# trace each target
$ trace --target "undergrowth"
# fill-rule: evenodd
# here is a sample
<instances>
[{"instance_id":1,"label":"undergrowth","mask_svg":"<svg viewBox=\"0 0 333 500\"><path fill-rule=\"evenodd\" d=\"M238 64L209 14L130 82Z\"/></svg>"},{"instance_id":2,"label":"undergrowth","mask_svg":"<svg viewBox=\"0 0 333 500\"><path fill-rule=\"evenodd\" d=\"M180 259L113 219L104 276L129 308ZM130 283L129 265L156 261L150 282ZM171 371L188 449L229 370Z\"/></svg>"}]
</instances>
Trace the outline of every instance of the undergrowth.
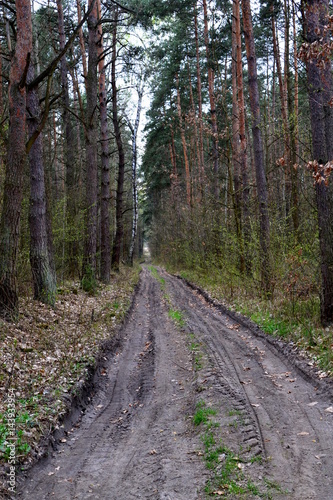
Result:
<instances>
[{"instance_id":1,"label":"undergrowth","mask_svg":"<svg viewBox=\"0 0 333 500\"><path fill-rule=\"evenodd\" d=\"M58 299L54 308L37 302L30 297L22 299L20 315L16 323L0 322L0 339L2 347L0 355L0 469L6 463L10 450L6 442L10 431L8 423L7 406L7 391L12 390L15 395L15 420L16 456L18 465L30 462L39 452L39 444L42 436L51 432L58 424L59 420L67 411L69 402L72 396L79 392L91 366L94 366L101 344L112 336L124 318L129 306L134 288L138 281L140 268L136 266L132 268L122 268L118 274L113 276L110 286L99 285L92 296L92 290L83 291L78 282L68 282L58 289Z\"/></svg>"},{"instance_id":2,"label":"undergrowth","mask_svg":"<svg viewBox=\"0 0 333 500\"><path fill-rule=\"evenodd\" d=\"M314 362L321 371L320 377L333 376L333 327L323 328L320 323L320 304L319 297L316 291L311 290L310 284L302 289L300 285L280 287L276 285L273 298L269 301L259 294L255 282L249 278L236 276L231 279L224 269L216 267L210 270L201 268L181 270L169 266L167 271L178 274L189 281L197 284L208 292L211 297L216 299L230 309L237 311L248 317L258 325L262 330L271 335L282 338L287 341L291 341L301 350L311 356Z\"/></svg>"}]
</instances>

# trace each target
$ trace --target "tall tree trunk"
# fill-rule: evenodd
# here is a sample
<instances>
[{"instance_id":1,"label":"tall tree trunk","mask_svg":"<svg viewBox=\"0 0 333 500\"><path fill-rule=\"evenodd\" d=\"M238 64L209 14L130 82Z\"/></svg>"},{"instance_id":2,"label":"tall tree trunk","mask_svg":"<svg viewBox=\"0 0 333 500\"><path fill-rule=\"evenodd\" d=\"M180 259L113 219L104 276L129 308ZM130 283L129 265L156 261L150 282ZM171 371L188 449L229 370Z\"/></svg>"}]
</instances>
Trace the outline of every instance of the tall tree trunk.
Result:
<instances>
[{"instance_id":1,"label":"tall tree trunk","mask_svg":"<svg viewBox=\"0 0 333 500\"><path fill-rule=\"evenodd\" d=\"M201 164L200 136L200 131L198 139L198 132L197 119L194 100L192 83L191 72L190 64L188 59L187 63L189 82L190 104L191 108L190 115L191 123L193 123L193 129L194 133L191 137L191 141L192 139L194 144L193 151L194 151L193 156L194 160L192 164L197 166L198 171L195 178L199 187L196 191L198 192L197 200L201 202L202 196L202 188L203 180ZM192 191L192 197L194 199L195 189L193 186ZM199 127L200 130L200 124Z\"/></svg>"},{"instance_id":2,"label":"tall tree trunk","mask_svg":"<svg viewBox=\"0 0 333 500\"><path fill-rule=\"evenodd\" d=\"M3 74L2 57L2 48L1 39L0 41L0 123L2 123L3 118L4 107L3 98L3 77L2 72ZM4 158L4 153L2 145L3 138L2 135L2 124L0 126L0 177L1 175L0 179L1 181L2 175L3 164ZM2 191L2 181L1 184L0 188Z\"/></svg>"},{"instance_id":3,"label":"tall tree trunk","mask_svg":"<svg viewBox=\"0 0 333 500\"><path fill-rule=\"evenodd\" d=\"M306 59L312 135L312 142L314 159L321 165L333 160L333 147L332 143L333 125L332 109L329 104L332 97L332 81L330 60L325 61L325 65L320 65L320 56ZM318 211L319 235L321 258L322 291L321 298L321 318L323 325L333 323L333 185L331 181L327 186L324 182L318 182L316 186L316 198ZM305 4L306 12L306 31L308 43L317 43L328 42L328 35L324 35L324 28L329 10L329 0L308 0Z\"/></svg>"},{"instance_id":4,"label":"tall tree trunk","mask_svg":"<svg viewBox=\"0 0 333 500\"><path fill-rule=\"evenodd\" d=\"M218 132L217 123L216 108L214 90L214 70L212 66L212 62L209 47L208 16L207 11L207 0L203 0L204 18L204 35L208 68L208 88L210 104L211 125L212 129L212 154L213 160L214 182L214 188L213 186L215 200L219 200L219 181L218 177L219 173L219 163L218 140Z\"/></svg>"},{"instance_id":5,"label":"tall tree trunk","mask_svg":"<svg viewBox=\"0 0 333 500\"><path fill-rule=\"evenodd\" d=\"M69 93L68 70L66 55L61 58L61 79L63 106L62 118L65 134L65 142L64 151L66 175L66 221L69 228L73 227L75 223L76 203L75 164L76 163L75 154L76 146L75 142L74 129L71 122ZM60 42L60 49L63 50L66 43L66 38L64 28L64 18L63 13L62 0L57 0L58 20L58 26ZM75 265L77 254L77 246L75 241L70 241L67 245L69 273L74 276L76 266Z\"/></svg>"},{"instance_id":6,"label":"tall tree trunk","mask_svg":"<svg viewBox=\"0 0 333 500\"><path fill-rule=\"evenodd\" d=\"M241 29L240 12L240 5L239 0L234 0L235 29L237 50L236 51L237 68L238 100L239 126L240 146L240 163L242 183L242 201L243 223L244 241L245 249L244 254L246 271L250 274L251 266L249 247L251 237L250 216L249 204L250 202L250 191L248 177L247 149L246 126L246 118L244 92L243 76L242 57Z\"/></svg>"},{"instance_id":7,"label":"tall tree trunk","mask_svg":"<svg viewBox=\"0 0 333 500\"><path fill-rule=\"evenodd\" d=\"M119 161L118 166L117 192L116 197L116 232L113 247L111 263L112 269L118 271L120 262L121 252L121 248L123 240L124 225L123 222L123 197L124 185L125 163L125 157L119 120L118 113L117 93L116 74L117 46L117 34L118 12L118 8L115 6L114 25L112 43L111 79L112 89L112 117L114 130L118 152L118 157Z\"/></svg>"},{"instance_id":8,"label":"tall tree trunk","mask_svg":"<svg viewBox=\"0 0 333 500\"><path fill-rule=\"evenodd\" d=\"M105 283L110 283L111 263L110 221L110 201L111 197L110 192L109 139L109 134L107 110L107 101L106 78L102 25L101 23L98 28L99 32L98 57L99 57L99 96L101 129L101 220L101 280ZM101 7L100 0L97 0L98 12L98 18L101 19Z\"/></svg>"},{"instance_id":9,"label":"tall tree trunk","mask_svg":"<svg viewBox=\"0 0 333 500\"><path fill-rule=\"evenodd\" d=\"M234 212L235 218L237 239L238 243L239 263L239 267L242 274L245 270L245 263L242 230L241 195L240 168L240 136L239 113L238 88L237 81L237 48L236 21L237 11L235 2L233 2L232 29L232 152L233 168L234 190Z\"/></svg>"},{"instance_id":10,"label":"tall tree trunk","mask_svg":"<svg viewBox=\"0 0 333 500\"><path fill-rule=\"evenodd\" d=\"M140 122L140 118L142 106L143 91L144 85L144 80L141 86L138 90L138 102L136 118L134 126L135 127L131 127L132 137L132 195L133 205L132 226L131 241L129 253L129 260L131 267L133 264L134 250L137 231L138 219L138 201L137 178L137 136Z\"/></svg>"},{"instance_id":11,"label":"tall tree trunk","mask_svg":"<svg viewBox=\"0 0 333 500\"><path fill-rule=\"evenodd\" d=\"M290 29L290 20L291 16L289 0L285 0L285 26L286 24L285 33L286 44L285 53L285 73L287 93L287 103L289 123L288 124L288 130L290 138L290 147L289 164L291 188L291 213L295 238L298 239L299 221L298 177L298 170L293 166L297 163L296 140L296 124L297 122L295 104L292 93L292 73L290 67L290 53L289 49ZM295 82L297 77L295 73Z\"/></svg>"},{"instance_id":12,"label":"tall tree trunk","mask_svg":"<svg viewBox=\"0 0 333 500\"><path fill-rule=\"evenodd\" d=\"M200 168L201 180L203 183L205 175L204 168L204 158L203 135L203 128L202 105L202 93L201 76L200 61L199 44L198 29L197 6L196 2L194 13L195 38L196 50L196 57L197 79L198 106L199 133L200 158L199 166Z\"/></svg>"},{"instance_id":13,"label":"tall tree trunk","mask_svg":"<svg viewBox=\"0 0 333 500\"><path fill-rule=\"evenodd\" d=\"M97 229L97 203L98 181L97 152L97 129L96 125L97 109L97 74L98 56L97 52L98 38L97 24L98 18L96 1L92 10L88 17L88 30L89 34L88 53L88 71L86 80L87 88L87 104L86 127L86 236L84 258L83 275L95 277L96 271ZM93 0L89 0L89 8L91 5Z\"/></svg>"},{"instance_id":14,"label":"tall tree trunk","mask_svg":"<svg viewBox=\"0 0 333 500\"><path fill-rule=\"evenodd\" d=\"M2 56L2 48L1 39L0 41L0 121L2 121L3 109L3 77ZM1 156L2 158L2 154L1 152Z\"/></svg>"},{"instance_id":15,"label":"tall tree trunk","mask_svg":"<svg viewBox=\"0 0 333 500\"><path fill-rule=\"evenodd\" d=\"M30 238L30 260L34 289L34 298L47 304L54 305L56 296L56 279L52 256L49 249L53 246L49 244L48 223L43 152L42 134L39 134L29 151L30 177L30 203L29 216ZM39 101L38 88L35 87L27 91L27 119L29 136L32 137L39 128L41 119L41 113ZM34 69L31 64L28 73L28 81L34 80Z\"/></svg>"},{"instance_id":16,"label":"tall tree trunk","mask_svg":"<svg viewBox=\"0 0 333 500\"><path fill-rule=\"evenodd\" d=\"M191 204L191 188L190 171L188 159L187 148L185 133L183 126L182 112L181 105L180 95L179 82L179 78L177 73L176 75L177 99L177 109L179 121L179 125L183 149L185 168L185 174L186 196L188 206L192 205Z\"/></svg>"},{"instance_id":17,"label":"tall tree trunk","mask_svg":"<svg viewBox=\"0 0 333 500\"><path fill-rule=\"evenodd\" d=\"M23 193L23 171L26 154L25 150L26 126L26 80L32 47L32 29L30 0L16 0L17 37L15 50L10 69L8 94L9 98L9 114L10 120L8 138L8 149L6 167L4 196L0 230L0 317L14 317L18 310L18 299L16 278L17 270L17 259L20 231L21 206Z\"/></svg>"},{"instance_id":18,"label":"tall tree trunk","mask_svg":"<svg viewBox=\"0 0 333 500\"><path fill-rule=\"evenodd\" d=\"M268 209L268 200L262 141L260 107L256 57L251 13L250 0L242 0L243 22L246 49L248 65L249 91L252 116L252 128L257 190L259 205L260 237L261 263L261 279L264 292L269 295L272 291L270 255L270 229Z\"/></svg>"},{"instance_id":19,"label":"tall tree trunk","mask_svg":"<svg viewBox=\"0 0 333 500\"><path fill-rule=\"evenodd\" d=\"M87 77L88 73L87 62L85 44L82 27L79 30L79 37L80 47L82 59L83 73L85 86L87 91ZM78 20L78 24L80 24L82 17L80 0L77 0L77 8Z\"/></svg>"}]
</instances>

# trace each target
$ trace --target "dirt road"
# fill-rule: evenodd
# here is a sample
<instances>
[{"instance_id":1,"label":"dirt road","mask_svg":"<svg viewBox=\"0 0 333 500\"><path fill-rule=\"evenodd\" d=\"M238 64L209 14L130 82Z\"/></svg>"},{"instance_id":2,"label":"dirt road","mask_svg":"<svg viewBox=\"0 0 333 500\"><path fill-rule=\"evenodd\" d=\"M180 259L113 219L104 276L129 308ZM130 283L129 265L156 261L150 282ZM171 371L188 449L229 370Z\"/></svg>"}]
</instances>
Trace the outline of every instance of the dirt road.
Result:
<instances>
[{"instance_id":1,"label":"dirt road","mask_svg":"<svg viewBox=\"0 0 333 500\"><path fill-rule=\"evenodd\" d=\"M212 471L207 470L204 460L203 425L194 427L192 417L199 407L214 408L214 434L225 450L232 450L241 475L239 481L247 486L246 498L279 498L333 500L333 414L328 410L333 406L328 393L318 391L314 381L306 381L301 375L275 347L212 306L197 292L190 289L184 282L161 271L159 281L144 267L132 312L122 332L123 340L120 349L106 357L100 380L100 387L82 418L80 425L67 435L65 440L51 456L33 468L19 488L19 499L97 499L126 500L135 499L190 500L207 498L204 488L208 480L212 486L227 462L228 452L219 455L217 467ZM229 486L215 492L216 497L238 498L232 481ZM170 311L182 311L183 329L179 328L170 317Z\"/></svg>"}]
</instances>

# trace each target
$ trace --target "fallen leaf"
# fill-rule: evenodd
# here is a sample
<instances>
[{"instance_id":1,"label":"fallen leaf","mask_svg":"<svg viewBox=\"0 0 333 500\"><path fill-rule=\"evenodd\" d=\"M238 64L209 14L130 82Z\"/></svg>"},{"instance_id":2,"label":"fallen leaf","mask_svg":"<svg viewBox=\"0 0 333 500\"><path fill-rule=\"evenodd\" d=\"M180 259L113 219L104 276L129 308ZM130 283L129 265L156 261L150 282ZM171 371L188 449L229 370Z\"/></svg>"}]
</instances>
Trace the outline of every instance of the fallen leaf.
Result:
<instances>
[{"instance_id":1,"label":"fallen leaf","mask_svg":"<svg viewBox=\"0 0 333 500\"><path fill-rule=\"evenodd\" d=\"M49 471L48 476L51 476L55 474L55 472L50 472Z\"/></svg>"},{"instance_id":2,"label":"fallen leaf","mask_svg":"<svg viewBox=\"0 0 333 500\"><path fill-rule=\"evenodd\" d=\"M215 491L212 493L215 495L222 496L226 494L222 491L220 490L219 490Z\"/></svg>"},{"instance_id":3,"label":"fallen leaf","mask_svg":"<svg viewBox=\"0 0 333 500\"><path fill-rule=\"evenodd\" d=\"M331 406L327 408L326 407L325 411L331 413L333 413L333 406Z\"/></svg>"},{"instance_id":4,"label":"fallen leaf","mask_svg":"<svg viewBox=\"0 0 333 500\"><path fill-rule=\"evenodd\" d=\"M153 455L157 454L157 451L154 449L153 448L150 452L151 455Z\"/></svg>"},{"instance_id":5,"label":"fallen leaf","mask_svg":"<svg viewBox=\"0 0 333 500\"><path fill-rule=\"evenodd\" d=\"M252 407L256 407L254 408L261 406L258 404L254 404L255 403L251 404Z\"/></svg>"},{"instance_id":6,"label":"fallen leaf","mask_svg":"<svg viewBox=\"0 0 333 500\"><path fill-rule=\"evenodd\" d=\"M312 407L318 404L318 402L311 402L313 403L309 403L308 406L311 407Z\"/></svg>"},{"instance_id":7,"label":"fallen leaf","mask_svg":"<svg viewBox=\"0 0 333 500\"><path fill-rule=\"evenodd\" d=\"M309 433L304 431L297 434L299 436L305 436L309 435Z\"/></svg>"}]
</instances>

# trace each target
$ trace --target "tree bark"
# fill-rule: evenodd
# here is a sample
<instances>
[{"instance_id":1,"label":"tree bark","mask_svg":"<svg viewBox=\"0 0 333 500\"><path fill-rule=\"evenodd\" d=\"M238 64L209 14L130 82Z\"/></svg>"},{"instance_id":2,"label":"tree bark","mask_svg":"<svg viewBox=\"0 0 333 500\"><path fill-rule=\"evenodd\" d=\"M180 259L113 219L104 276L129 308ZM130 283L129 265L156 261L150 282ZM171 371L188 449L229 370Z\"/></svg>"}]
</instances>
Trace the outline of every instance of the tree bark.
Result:
<instances>
[{"instance_id":1,"label":"tree bark","mask_svg":"<svg viewBox=\"0 0 333 500\"><path fill-rule=\"evenodd\" d=\"M66 174L66 221L69 228L73 227L75 223L76 203L75 162L76 163L75 153L76 147L73 127L69 110L70 106L68 74L68 66L65 54L61 59L61 79L63 106L62 117L65 134L65 143L64 150ZM64 18L63 13L62 0L57 0L58 20L58 25L60 44L60 49L63 50L66 43L66 38L64 28ZM76 260L77 246L75 241L68 241L67 246L69 272L73 276L76 268L75 264Z\"/></svg>"},{"instance_id":2,"label":"tree bark","mask_svg":"<svg viewBox=\"0 0 333 500\"><path fill-rule=\"evenodd\" d=\"M129 259L130 265L133 266L134 249L137 231L138 221L138 201L137 178L137 137L140 121L141 112L142 106L143 90L144 86L144 80L141 86L138 90L138 102L136 118L135 122L134 127L131 127L132 137L132 193L133 207L132 224L131 245L130 243Z\"/></svg>"},{"instance_id":3,"label":"tree bark","mask_svg":"<svg viewBox=\"0 0 333 500\"><path fill-rule=\"evenodd\" d=\"M85 44L82 27L79 30L79 40L81 52L82 59L83 73L86 90L87 90L87 73L88 75L87 62ZM78 23L80 24L82 17L80 0L77 0L77 5Z\"/></svg>"},{"instance_id":4,"label":"tree bark","mask_svg":"<svg viewBox=\"0 0 333 500\"><path fill-rule=\"evenodd\" d=\"M21 206L23 193L23 171L26 154L25 150L26 124L26 79L32 48L32 29L30 0L16 0L17 37L15 50L10 69L8 94L9 98L9 114L10 120L8 138L8 149L6 166L4 195L0 231L0 317L15 317L18 310L18 298L16 278L17 272L17 259L20 231Z\"/></svg>"},{"instance_id":5,"label":"tree bark","mask_svg":"<svg viewBox=\"0 0 333 500\"><path fill-rule=\"evenodd\" d=\"M111 265L115 271L119 271L121 252L121 248L123 240L124 225L123 224L123 198L124 184L125 162L125 157L119 120L118 114L117 99L116 71L117 49L117 34L118 12L118 8L115 6L114 25L112 43L111 79L112 89L112 117L114 130L118 152L118 157L119 161L118 166L117 192L116 197L116 233L113 246Z\"/></svg>"},{"instance_id":6,"label":"tree bark","mask_svg":"<svg viewBox=\"0 0 333 500\"><path fill-rule=\"evenodd\" d=\"M205 177L204 166L204 158L203 135L203 128L202 105L202 91L201 78L200 59L199 46L198 29L197 8L197 4L195 5L194 18L195 33L196 55L197 81L198 105L199 134L200 159L199 163L201 182L203 182Z\"/></svg>"},{"instance_id":7,"label":"tree bark","mask_svg":"<svg viewBox=\"0 0 333 500\"><path fill-rule=\"evenodd\" d=\"M84 258L83 275L95 277L96 271L97 229L97 198L98 186L97 147L97 128L96 124L97 112L97 74L98 56L97 52L98 38L97 24L98 18L96 1L88 17L88 30L89 34L88 53L88 71L86 80L87 86L87 104L86 127L86 236ZM89 8L93 1L89 0Z\"/></svg>"},{"instance_id":8,"label":"tree bark","mask_svg":"<svg viewBox=\"0 0 333 500\"><path fill-rule=\"evenodd\" d=\"M332 97L332 87L331 64L328 59L324 65L320 65L319 56L307 60L307 71L312 137L313 155L319 164L325 164L333 159L332 141L333 125L332 109L329 104ZM331 181L327 186L324 182L318 182L315 188L318 213L319 233L321 260L322 291L321 296L321 319L323 325L331 324L333 320L333 185ZM324 28L329 10L328 0L308 0L305 4L306 20L307 25L305 29L308 43L321 43L321 39L327 43L327 37L324 33Z\"/></svg>"},{"instance_id":9,"label":"tree bark","mask_svg":"<svg viewBox=\"0 0 333 500\"><path fill-rule=\"evenodd\" d=\"M110 220L110 202L111 198L110 191L109 140L109 134L107 110L106 72L105 67L102 23L98 27L99 35L98 51L99 65L99 95L100 117L101 124L100 128L101 140L101 226L101 281L107 284L110 282L111 264ZM98 19L101 20L101 7L100 0L97 0L98 14Z\"/></svg>"},{"instance_id":10,"label":"tree bark","mask_svg":"<svg viewBox=\"0 0 333 500\"><path fill-rule=\"evenodd\" d=\"M177 73L176 76L177 98L177 109L179 121L179 125L183 149L185 168L185 176L186 194L186 198L188 206L192 205L191 204L191 188L190 171L188 159L186 139L184 130L183 125L182 113L180 95L179 82L179 78Z\"/></svg>"},{"instance_id":11,"label":"tree bark","mask_svg":"<svg viewBox=\"0 0 333 500\"><path fill-rule=\"evenodd\" d=\"M256 57L250 4L250 0L242 0L243 23L248 67L249 90L250 102L252 117L252 126L254 157L255 164L257 191L259 206L260 238L261 262L261 274L262 288L266 295L270 295L272 291L270 255L270 229L268 209L268 200L262 141L260 107Z\"/></svg>"},{"instance_id":12,"label":"tree bark","mask_svg":"<svg viewBox=\"0 0 333 500\"><path fill-rule=\"evenodd\" d=\"M236 51L237 68L238 100L239 126L240 146L240 162L242 185L242 203L243 221L244 243L245 248L244 250L245 266L247 273L250 273L251 269L249 246L251 238L250 223L250 213L249 209L250 197L250 192L248 176L247 146L246 129L246 118L244 92L243 76L242 57L241 29L240 14L240 4L239 0L234 0L235 29L237 50Z\"/></svg>"},{"instance_id":13,"label":"tree bark","mask_svg":"<svg viewBox=\"0 0 333 500\"><path fill-rule=\"evenodd\" d=\"M232 29L232 157L233 163L234 197L234 211L236 227L236 231L238 244L239 264L239 268L242 274L245 270L245 263L242 229L241 191L240 172L240 135L239 112L238 90L237 79L237 42L236 29L237 7L235 2L233 2Z\"/></svg>"},{"instance_id":14,"label":"tree bark","mask_svg":"<svg viewBox=\"0 0 333 500\"><path fill-rule=\"evenodd\" d=\"M30 201L29 216L30 238L30 260L34 289L34 298L42 302L50 305L54 305L57 291L55 270L53 266L53 259L49 249L52 247L49 243L48 224L43 153L42 135L40 133L29 151L30 177ZM41 117L41 113L39 101L38 88L37 87L30 89L27 93L27 119L29 136L33 135L40 125ZM32 65L30 65L28 76L28 81L32 81L34 77L34 70Z\"/></svg>"},{"instance_id":15,"label":"tree bark","mask_svg":"<svg viewBox=\"0 0 333 500\"><path fill-rule=\"evenodd\" d=\"M209 47L208 19L207 8L207 0L203 0L204 18L204 35L208 68L208 89L210 104L211 125L212 129L212 153L213 161L214 183L213 189L215 201L219 199L219 181L218 177L219 173L219 163L218 140L218 132L217 123L216 108L214 90L214 70L212 66L212 62Z\"/></svg>"}]
</instances>

